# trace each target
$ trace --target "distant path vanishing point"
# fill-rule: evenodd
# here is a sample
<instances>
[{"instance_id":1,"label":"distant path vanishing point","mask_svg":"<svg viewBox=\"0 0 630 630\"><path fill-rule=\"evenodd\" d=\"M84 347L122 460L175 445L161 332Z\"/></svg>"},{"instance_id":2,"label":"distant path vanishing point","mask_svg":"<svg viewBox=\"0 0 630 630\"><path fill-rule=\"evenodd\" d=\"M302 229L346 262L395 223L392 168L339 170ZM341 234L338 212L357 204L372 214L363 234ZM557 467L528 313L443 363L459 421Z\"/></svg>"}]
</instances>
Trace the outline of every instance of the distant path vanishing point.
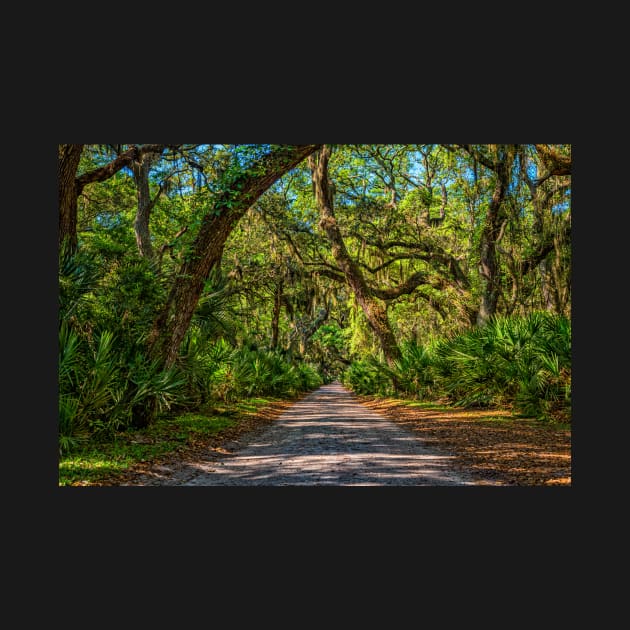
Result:
<instances>
[{"instance_id":1,"label":"distant path vanishing point","mask_svg":"<svg viewBox=\"0 0 630 630\"><path fill-rule=\"evenodd\" d=\"M359 404L338 381L324 386L309 394L286 411L248 445L220 461L197 464L200 473L182 484L186 486L224 486L228 485L285 486L325 485L394 486L446 486L479 485L476 481L450 467L451 457L437 452L425 446L423 441L408 430Z\"/></svg>"}]
</instances>

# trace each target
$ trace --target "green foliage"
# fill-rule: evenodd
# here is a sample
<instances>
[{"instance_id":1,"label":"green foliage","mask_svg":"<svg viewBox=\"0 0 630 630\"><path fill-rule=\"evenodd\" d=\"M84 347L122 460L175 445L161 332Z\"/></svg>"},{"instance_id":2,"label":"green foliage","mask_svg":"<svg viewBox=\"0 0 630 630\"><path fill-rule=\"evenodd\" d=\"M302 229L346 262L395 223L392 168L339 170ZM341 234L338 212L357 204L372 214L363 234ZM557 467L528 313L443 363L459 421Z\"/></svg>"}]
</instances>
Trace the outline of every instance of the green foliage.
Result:
<instances>
[{"instance_id":1,"label":"green foliage","mask_svg":"<svg viewBox=\"0 0 630 630\"><path fill-rule=\"evenodd\" d=\"M165 300L165 292L148 261L136 254L132 254L121 260L115 260L101 279L98 292L94 295L92 316L97 325L116 331L130 343L148 331L159 308Z\"/></svg>"},{"instance_id":2,"label":"green foliage","mask_svg":"<svg viewBox=\"0 0 630 630\"><path fill-rule=\"evenodd\" d=\"M566 317L545 312L535 312L526 317L495 317L482 328L472 330L439 344L435 349L434 369L437 383L457 405L513 405L522 413L543 419L562 419L570 416L571 352L571 323Z\"/></svg>"},{"instance_id":3,"label":"green foliage","mask_svg":"<svg viewBox=\"0 0 630 630\"><path fill-rule=\"evenodd\" d=\"M545 312L535 312L526 317L493 317L486 326L441 339L426 347L413 343L406 343L402 348L403 358L392 368L375 359L354 362L345 372L341 380L359 394L385 394L393 392L395 381L400 392L420 398L445 398L453 405L471 407L496 405L514 409L523 414L543 420L565 422L570 420L571 402L571 327L569 318Z\"/></svg>"},{"instance_id":4,"label":"green foliage","mask_svg":"<svg viewBox=\"0 0 630 630\"><path fill-rule=\"evenodd\" d=\"M223 339L211 343L197 328L191 328L185 338L176 364L186 379L186 405L193 407L200 405L208 401L212 395L212 379L229 356L232 350L228 342Z\"/></svg>"},{"instance_id":5,"label":"green foliage","mask_svg":"<svg viewBox=\"0 0 630 630\"><path fill-rule=\"evenodd\" d=\"M74 448L87 439L95 425L104 414L115 405L115 400L118 394L118 366L112 354L113 335L108 331L104 331L90 343L87 339L82 339L66 322L62 322L59 333L59 427L60 449L67 450Z\"/></svg>"},{"instance_id":6,"label":"green foliage","mask_svg":"<svg viewBox=\"0 0 630 630\"><path fill-rule=\"evenodd\" d=\"M515 398L516 405L523 413L545 419L552 419L558 421L570 421L571 415L571 327L570 320L564 316L550 315L543 320L534 352L534 362L535 368L524 374L519 381L519 388Z\"/></svg>"},{"instance_id":7,"label":"green foliage","mask_svg":"<svg viewBox=\"0 0 630 630\"><path fill-rule=\"evenodd\" d=\"M117 338L109 330L96 333L91 340L80 336L65 322L60 325L59 342L59 425L60 447L61 451L72 450L91 437L106 437L130 425L132 408L149 400L155 400L159 412L169 409L174 402L182 397L183 378L176 368L162 370L156 361L151 361L139 352L130 362L127 356L127 348L117 345Z\"/></svg>"},{"instance_id":8,"label":"green foliage","mask_svg":"<svg viewBox=\"0 0 630 630\"><path fill-rule=\"evenodd\" d=\"M212 400L234 402L246 397L266 395L293 396L321 385L322 379L311 364L289 362L278 352L233 347L226 338L217 336L230 330L223 311L225 304L220 289L203 298L194 324L188 331L175 364L171 369L161 369L159 361L149 359L144 348L144 335L150 320L143 310L147 305L156 303L160 288L145 261L132 257L128 266L122 265L114 253L109 272L98 277L93 272L98 266L89 264L98 254L85 250L74 260L68 259L60 266L61 306L66 318L59 323L59 448L63 454L75 451L91 440L110 439L131 426L133 408L155 402L158 415L171 409L194 408ZM66 317L70 313L83 314L84 319Z\"/></svg>"},{"instance_id":9,"label":"green foliage","mask_svg":"<svg viewBox=\"0 0 630 630\"><path fill-rule=\"evenodd\" d=\"M312 342L319 342L323 348L334 348L339 351L343 349L346 343L346 337L343 330L338 325L333 323L334 324L326 324L321 326L312 337Z\"/></svg>"},{"instance_id":10,"label":"green foliage","mask_svg":"<svg viewBox=\"0 0 630 630\"><path fill-rule=\"evenodd\" d=\"M383 365L383 369L396 379L400 391L410 394L418 398L427 398L433 394L434 377L431 367L433 358L429 348L419 344L413 340L401 346L402 359L396 362L394 368L390 370Z\"/></svg>"},{"instance_id":11,"label":"green foliage","mask_svg":"<svg viewBox=\"0 0 630 630\"><path fill-rule=\"evenodd\" d=\"M391 379L387 369L384 364L373 358L355 361L342 373L341 382L358 394L367 395L375 394L380 395L391 395L394 391Z\"/></svg>"},{"instance_id":12,"label":"green foliage","mask_svg":"<svg viewBox=\"0 0 630 630\"><path fill-rule=\"evenodd\" d=\"M267 350L253 350L246 348L237 348L217 367L210 380L210 390L213 397L229 402L245 397L265 395L282 396L293 396L301 392L310 390L322 384L322 379L313 367L307 364L291 364L278 353Z\"/></svg>"},{"instance_id":13,"label":"green foliage","mask_svg":"<svg viewBox=\"0 0 630 630\"><path fill-rule=\"evenodd\" d=\"M403 357L391 368L378 359L379 344L349 286L330 277L337 266L321 230L308 165L304 162L278 181L252 207L225 244L221 262L210 274L173 368L165 371L148 358L146 339L192 249L202 223L233 208L248 178L268 168L262 159L280 145L240 145L188 145L182 154L155 159L150 174L150 192L155 202L151 212L150 233L156 260L150 261L138 255L134 227L138 192L127 168L103 182L88 185L78 202L78 253L59 255L59 445L64 453L128 430L132 408L155 400L159 411L192 410L217 400L233 406L242 398L255 395L290 396L337 377L353 358L341 380L360 393L392 394L394 389L418 400L442 398L453 403L480 406L502 404L538 418L569 418L571 399L571 330L568 318L534 313L552 295L556 312L570 314L570 242L564 233L570 217L570 189L562 178L552 177L540 184L538 206L524 177L546 171L533 145L523 145L520 157L524 169L515 168L501 211L503 218L498 265L499 301L496 314L514 313L513 317L496 317L483 329L460 331L472 321L485 283L478 272L481 235L497 175L464 150L433 145L336 145L329 165L336 216L350 256L363 271L369 287L394 288L420 271L430 282L387 303L387 315ZM85 145L78 174L108 164L115 155L111 145ZM555 244L547 259L546 292L542 292L540 268L524 264L538 253L545 238ZM485 156L493 155L489 146L474 145ZM557 152L568 156L571 147L557 145Z\"/></svg>"},{"instance_id":14,"label":"green foliage","mask_svg":"<svg viewBox=\"0 0 630 630\"><path fill-rule=\"evenodd\" d=\"M161 413L168 410L177 402L187 401L184 386L186 382L185 376L177 366L164 369L158 359L151 359L144 353L138 352L132 361L125 363L128 386L125 392L125 396L121 398L122 403L114 412L113 417L121 417L121 426L128 426L132 419L130 410L151 401L155 403L157 412Z\"/></svg>"},{"instance_id":15,"label":"green foliage","mask_svg":"<svg viewBox=\"0 0 630 630\"><path fill-rule=\"evenodd\" d=\"M100 270L93 256L83 250L79 250L76 254L72 255L65 251L60 252L58 277L59 291L59 321L66 321L73 317L81 317L79 311L88 295L95 290L101 274Z\"/></svg>"},{"instance_id":16,"label":"green foliage","mask_svg":"<svg viewBox=\"0 0 630 630\"><path fill-rule=\"evenodd\" d=\"M141 278L137 277L138 267L133 265L121 274L116 299L111 296L107 278L98 277L95 251L83 250L72 256L63 255L60 259L59 276L60 288L59 359L58 367L59 383L59 447L62 452L73 450L91 438L111 436L115 432L129 426L133 407L154 399L159 411L167 410L182 394L183 378L176 368L162 370L156 361L149 360L143 348L142 334L147 322L130 317L127 322L117 309L131 308L136 315L140 309L135 309L131 302L146 300L146 294L141 294L152 284L145 279L146 268L142 267Z\"/></svg>"}]
</instances>

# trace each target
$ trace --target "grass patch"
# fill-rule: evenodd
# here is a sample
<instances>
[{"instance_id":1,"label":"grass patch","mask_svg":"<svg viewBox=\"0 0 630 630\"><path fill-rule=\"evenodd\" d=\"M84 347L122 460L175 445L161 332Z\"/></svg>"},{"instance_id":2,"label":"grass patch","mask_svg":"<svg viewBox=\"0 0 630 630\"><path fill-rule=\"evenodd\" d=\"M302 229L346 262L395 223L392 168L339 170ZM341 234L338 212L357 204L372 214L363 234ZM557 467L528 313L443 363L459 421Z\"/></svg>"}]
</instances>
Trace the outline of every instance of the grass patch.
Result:
<instances>
[{"instance_id":1,"label":"grass patch","mask_svg":"<svg viewBox=\"0 0 630 630\"><path fill-rule=\"evenodd\" d=\"M227 403L213 402L212 405L202 409L202 415L232 417L244 413L256 413L262 407L281 399L265 398L253 398L245 400Z\"/></svg>"},{"instance_id":2,"label":"grass patch","mask_svg":"<svg viewBox=\"0 0 630 630\"><path fill-rule=\"evenodd\" d=\"M132 442L134 434L122 440L91 446L61 458L59 464L59 486L80 485L87 483L94 483L104 478L114 477L121 474L133 465L159 457L173 451L179 446L178 442L167 440L149 444Z\"/></svg>"},{"instance_id":3,"label":"grass patch","mask_svg":"<svg viewBox=\"0 0 630 630\"><path fill-rule=\"evenodd\" d=\"M176 415L165 414L144 430L131 430L115 435L110 441L96 442L92 441L70 453L64 454L59 461L59 486L92 485L104 481L123 477L125 472L145 462L152 462L203 443L204 438L211 438L239 427L250 417L269 405L283 399L275 398L255 397L232 403L214 403L196 412L188 412Z\"/></svg>"},{"instance_id":4,"label":"grass patch","mask_svg":"<svg viewBox=\"0 0 630 630\"><path fill-rule=\"evenodd\" d=\"M428 410L435 411L452 411L456 408L443 405L437 403L422 401L409 401L402 399L398 402L400 402L406 406Z\"/></svg>"},{"instance_id":5,"label":"grass patch","mask_svg":"<svg viewBox=\"0 0 630 630\"><path fill-rule=\"evenodd\" d=\"M500 424L511 423L515 424L525 422L532 427L540 429L546 429L554 431L571 431L571 423L553 422L534 418L521 414L516 414L511 416L505 416L501 415L495 416L485 416L476 418L475 421L486 423L500 425Z\"/></svg>"},{"instance_id":6,"label":"grass patch","mask_svg":"<svg viewBox=\"0 0 630 630\"><path fill-rule=\"evenodd\" d=\"M145 432L146 437L150 438L161 439L168 437L170 433L175 432L176 435L188 437L192 435L200 436L207 435L212 435L223 429L234 425L236 421L223 415L207 415L200 413L185 413L170 419L160 419Z\"/></svg>"},{"instance_id":7,"label":"grass patch","mask_svg":"<svg viewBox=\"0 0 630 630\"><path fill-rule=\"evenodd\" d=\"M281 400L278 398L251 398L247 401L249 404L256 405L257 407L261 407L263 405L267 405L278 400Z\"/></svg>"},{"instance_id":8,"label":"grass patch","mask_svg":"<svg viewBox=\"0 0 630 630\"><path fill-rule=\"evenodd\" d=\"M565 431L571 431L572 425L571 423L556 422L550 421L539 421L539 423L542 428L546 428L550 430Z\"/></svg>"}]
</instances>

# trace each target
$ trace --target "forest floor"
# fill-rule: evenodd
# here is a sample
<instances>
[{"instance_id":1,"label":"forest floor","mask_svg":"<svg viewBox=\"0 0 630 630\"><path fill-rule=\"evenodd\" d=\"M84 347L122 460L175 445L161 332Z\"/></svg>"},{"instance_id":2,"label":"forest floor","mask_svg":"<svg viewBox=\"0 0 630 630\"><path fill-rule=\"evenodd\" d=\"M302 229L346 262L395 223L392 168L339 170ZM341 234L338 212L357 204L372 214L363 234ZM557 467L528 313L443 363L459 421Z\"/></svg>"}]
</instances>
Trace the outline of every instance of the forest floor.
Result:
<instances>
[{"instance_id":1,"label":"forest floor","mask_svg":"<svg viewBox=\"0 0 630 630\"><path fill-rule=\"evenodd\" d=\"M399 399L358 396L344 391L342 405L347 405L346 394L370 413L386 418L405 431L413 433L430 453L440 454L448 464L452 478L462 480L465 485L564 485L571 486L571 432L568 425L545 424L529 419L515 418L506 410L477 410L450 408ZM241 419L237 426L222 430L215 436L191 443L176 455L136 465L124 473L103 481L99 485L293 485L296 467L304 468L304 454L300 452L294 468L285 455L276 449L268 461L287 464L280 478L276 465L266 467L265 476L244 474L245 467L237 467L235 455L246 454L249 462L260 459L260 447L273 448L274 434L281 441L287 442L278 425L286 424L287 412L301 413L295 401L272 403L257 413ZM348 472L350 464L335 462L337 473L328 477L313 477L307 473L297 485L354 485L348 476L356 473L357 457L365 459L361 445L369 442L365 427L357 431L356 425L351 436L360 445L354 449L354 472ZM371 468L366 485L426 485L403 477L399 468L394 475L381 465L380 474L378 469ZM301 429L301 443L318 441ZM450 484L445 474L435 485ZM288 458L297 456L296 446ZM438 458L429 460L434 469ZM301 400L312 399L316 391ZM323 443L320 427L317 439ZM406 465L413 467L418 465L408 460ZM333 429L336 436L339 432L338 426ZM379 456L383 460L383 447ZM282 416L284 421L276 422Z\"/></svg>"},{"instance_id":2,"label":"forest floor","mask_svg":"<svg viewBox=\"0 0 630 630\"><path fill-rule=\"evenodd\" d=\"M434 448L454 455L453 467L472 473L477 478L496 481L506 485L528 486L533 485L571 486L571 425L549 423L514 417L510 411L503 410L450 408L398 399L357 396L358 400L369 408L385 415L393 421L410 429Z\"/></svg>"}]
</instances>

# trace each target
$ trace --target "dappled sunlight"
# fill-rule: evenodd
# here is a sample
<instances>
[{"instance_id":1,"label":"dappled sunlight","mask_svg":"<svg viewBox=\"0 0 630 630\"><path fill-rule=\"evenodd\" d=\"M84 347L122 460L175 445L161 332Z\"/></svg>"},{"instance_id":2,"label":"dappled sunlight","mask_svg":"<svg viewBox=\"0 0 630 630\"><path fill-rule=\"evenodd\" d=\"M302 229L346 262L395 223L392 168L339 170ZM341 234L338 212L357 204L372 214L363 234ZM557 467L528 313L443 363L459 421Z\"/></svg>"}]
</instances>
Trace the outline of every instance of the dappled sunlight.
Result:
<instances>
[{"instance_id":1,"label":"dappled sunlight","mask_svg":"<svg viewBox=\"0 0 630 630\"><path fill-rule=\"evenodd\" d=\"M404 400L359 397L362 406L388 417L400 426L404 426L431 446L437 447L454 455L457 466L473 470L482 475L500 479L510 484L523 485L570 485L571 461L571 427L539 422L531 418L512 417L506 409L469 409L453 408L449 410L422 409Z\"/></svg>"},{"instance_id":2,"label":"dappled sunlight","mask_svg":"<svg viewBox=\"0 0 630 630\"><path fill-rule=\"evenodd\" d=\"M400 454L365 451L360 453L349 453L342 451L320 454L287 456L281 452L271 456L265 448L263 454L242 455L209 467L199 467L201 473L215 473L212 485L272 484L277 485L316 485L329 483L336 485L358 484L389 485L409 485L410 478L416 477L416 485L453 485L453 477L450 465L452 457L441 455L411 454ZM461 482L456 485L472 485L472 482ZM202 485L191 481L188 485ZM359 482L352 477L361 477ZM250 448L247 452L256 452Z\"/></svg>"},{"instance_id":3,"label":"dappled sunlight","mask_svg":"<svg viewBox=\"0 0 630 630\"><path fill-rule=\"evenodd\" d=\"M506 416L505 410L456 410L451 411L411 408L400 401L357 402L357 397L336 382L313 392L287 410L264 432L251 440L246 447L211 463L197 464L196 475L185 485L296 485L400 485L435 486L506 485L570 485L570 432L542 428L530 419L513 419Z\"/></svg>"},{"instance_id":4,"label":"dappled sunlight","mask_svg":"<svg viewBox=\"0 0 630 630\"><path fill-rule=\"evenodd\" d=\"M268 484L414 485L483 483L539 485L570 479L572 404L572 144L240 144L187 143L181 144L58 144L57 325L57 446L60 484L144 485ZM111 458L114 464L66 462L81 455Z\"/></svg>"},{"instance_id":5,"label":"dappled sunlight","mask_svg":"<svg viewBox=\"0 0 630 630\"><path fill-rule=\"evenodd\" d=\"M551 453L532 453L532 456L537 457L549 459L559 459L569 461L571 460L571 454Z\"/></svg>"},{"instance_id":6,"label":"dappled sunlight","mask_svg":"<svg viewBox=\"0 0 630 630\"><path fill-rule=\"evenodd\" d=\"M350 393L338 384L331 384L313 392L284 413L273 425L246 448L217 462L197 466L199 475L185 485L474 485L474 482L453 472L453 456L429 451L422 440L381 416L356 403Z\"/></svg>"},{"instance_id":7,"label":"dappled sunlight","mask_svg":"<svg viewBox=\"0 0 630 630\"><path fill-rule=\"evenodd\" d=\"M102 475L106 473L114 477L122 472L126 469L127 463L124 461L106 460L92 458L88 460L82 459L68 460L59 464L59 473L69 480L67 485L92 485L90 479L96 473Z\"/></svg>"}]
</instances>

